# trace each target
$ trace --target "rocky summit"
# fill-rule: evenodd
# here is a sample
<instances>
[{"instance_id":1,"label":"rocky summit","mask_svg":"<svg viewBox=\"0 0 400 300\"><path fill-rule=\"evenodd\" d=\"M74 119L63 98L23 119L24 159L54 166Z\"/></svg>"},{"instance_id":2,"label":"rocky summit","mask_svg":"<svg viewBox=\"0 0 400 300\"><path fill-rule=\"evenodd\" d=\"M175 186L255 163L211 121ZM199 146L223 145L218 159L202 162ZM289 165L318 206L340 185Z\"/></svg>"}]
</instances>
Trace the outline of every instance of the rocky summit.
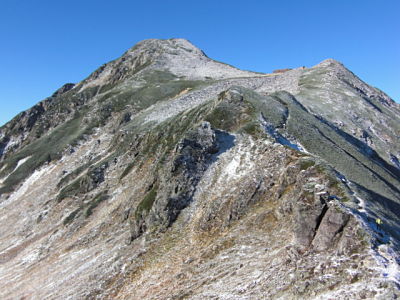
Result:
<instances>
[{"instance_id":1,"label":"rocky summit","mask_svg":"<svg viewBox=\"0 0 400 300\"><path fill-rule=\"evenodd\" d=\"M144 40L115 60L103 65L78 84L67 83L49 97L18 115L0 129L0 299L397 299L400 295L400 217L400 106L381 91L366 84L339 62L330 58L313 67L284 68L270 74L244 71L208 58L204 53L185 39Z\"/></svg>"}]
</instances>

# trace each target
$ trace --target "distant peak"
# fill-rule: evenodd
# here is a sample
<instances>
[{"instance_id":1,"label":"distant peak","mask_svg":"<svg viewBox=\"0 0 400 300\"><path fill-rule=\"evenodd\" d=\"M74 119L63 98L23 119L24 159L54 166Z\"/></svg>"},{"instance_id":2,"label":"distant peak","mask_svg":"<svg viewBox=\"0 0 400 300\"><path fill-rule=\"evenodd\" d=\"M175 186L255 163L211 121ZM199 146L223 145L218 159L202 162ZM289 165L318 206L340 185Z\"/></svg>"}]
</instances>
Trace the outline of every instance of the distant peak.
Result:
<instances>
[{"instance_id":1,"label":"distant peak","mask_svg":"<svg viewBox=\"0 0 400 300\"><path fill-rule=\"evenodd\" d=\"M321 68L325 69L331 73L336 74L336 75L341 74L340 76L347 76L351 73L352 73L344 64L337 60L330 58L324 60L318 64L312 67L317 69Z\"/></svg>"},{"instance_id":2,"label":"distant peak","mask_svg":"<svg viewBox=\"0 0 400 300\"><path fill-rule=\"evenodd\" d=\"M169 53L183 50L191 53L195 55L205 56L204 52L198 48L189 41L185 39L181 38L172 38L170 39L149 39L143 40L139 42L127 51L127 54L131 53L135 53L145 51L145 52L150 51L157 52L161 50L161 52L165 52Z\"/></svg>"},{"instance_id":3,"label":"distant peak","mask_svg":"<svg viewBox=\"0 0 400 300\"><path fill-rule=\"evenodd\" d=\"M383 92L376 88L370 86L364 82L356 75L342 63L334 59L329 58L311 68L314 69L324 69L325 73L332 77L332 76L343 82L349 88L354 90L356 94L361 93L368 98L377 100L381 103L387 106L391 106L395 105L395 101ZM321 77L321 74L317 75ZM336 81L334 84L338 84ZM325 83L329 81L328 79Z\"/></svg>"},{"instance_id":4,"label":"distant peak","mask_svg":"<svg viewBox=\"0 0 400 300\"><path fill-rule=\"evenodd\" d=\"M343 63L340 62L334 59L330 58L329 58L325 60L324 60L315 66L317 67L334 66L339 66L344 67Z\"/></svg>"}]
</instances>

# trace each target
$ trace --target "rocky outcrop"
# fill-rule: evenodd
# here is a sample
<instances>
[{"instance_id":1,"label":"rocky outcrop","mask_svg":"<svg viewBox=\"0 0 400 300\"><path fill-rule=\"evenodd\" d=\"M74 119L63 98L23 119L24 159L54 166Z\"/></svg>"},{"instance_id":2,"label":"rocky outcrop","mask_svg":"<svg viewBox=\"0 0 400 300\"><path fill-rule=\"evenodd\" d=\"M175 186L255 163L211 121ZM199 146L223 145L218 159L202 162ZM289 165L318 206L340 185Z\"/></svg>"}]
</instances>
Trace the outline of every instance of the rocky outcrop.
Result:
<instances>
[{"instance_id":1,"label":"rocky outcrop","mask_svg":"<svg viewBox=\"0 0 400 300\"><path fill-rule=\"evenodd\" d=\"M208 122L203 122L198 128L188 132L187 136L177 144L171 163L167 166L165 171L160 174L156 181L158 183L152 185L149 192L136 209L131 238L135 239L148 229L156 230L153 228L164 229L171 225L176 219L181 211L189 205L197 188L197 185L212 160L212 155L219 151L216 135ZM153 196L153 200L148 198Z\"/></svg>"},{"instance_id":2,"label":"rocky outcrop","mask_svg":"<svg viewBox=\"0 0 400 300\"><path fill-rule=\"evenodd\" d=\"M0 160L3 155L9 141L10 140L9 137L6 137L2 138L2 139L0 143Z\"/></svg>"},{"instance_id":3,"label":"rocky outcrop","mask_svg":"<svg viewBox=\"0 0 400 300\"><path fill-rule=\"evenodd\" d=\"M71 83L67 83L60 88L50 97L40 102L29 109L20 113L13 119L1 128L0 127L0 132L4 137L1 142L0 161L4 159L7 152L12 153L19 149L21 149L28 144L33 142L42 136L50 129L65 121L65 120L60 111L60 105L56 104L60 100L60 96L72 89L75 85ZM57 112L54 111L56 108Z\"/></svg>"},{"instance_id":4,"label":"rocky outcrop","mask_svg":"<svg viewBox=\"0 0 400 300\"><path fill-rule=\"evenodd\" d=\"M72 89L75 85L74 83L67 83L65 84L55 92L53 94L51 97L56 98L54 97L60 96L60 95L65 93Z\"/></svg>"},{"instance_id":5,"label":"rocky outcrop","mask_svg":"<svg viewBox=\"0 0 400 300\"><path fill-rule=\"evenodd\" d=\"M330 248L334 245L335 240L338 240L346 225L349 219L349 215L345 213L339 209L334 207L329 207L323 215L322 213L319 217L315 235L313 239L312 244L313 248L318 251L322 251L326 250Z\"/></svg>"}]
</instances>

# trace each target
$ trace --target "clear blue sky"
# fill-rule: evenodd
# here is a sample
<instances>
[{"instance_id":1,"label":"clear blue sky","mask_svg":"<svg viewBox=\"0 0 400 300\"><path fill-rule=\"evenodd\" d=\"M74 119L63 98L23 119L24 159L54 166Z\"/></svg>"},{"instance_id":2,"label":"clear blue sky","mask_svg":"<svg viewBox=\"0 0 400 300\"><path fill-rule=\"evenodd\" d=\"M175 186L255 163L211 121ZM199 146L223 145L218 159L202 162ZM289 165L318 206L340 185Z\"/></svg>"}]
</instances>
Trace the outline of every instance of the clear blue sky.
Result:
<instances>
[{"instance_id":1,"label":"clear blue sky","mask_svg":"<svg viewBox=\"0 0 400 300\"><path fill-rule=\"evenodd\" d=\"M334 58L342 62L362 79L384 91L396 101L400 101L400 0L375 1L369 0L345 0L325 1L321 0L241 1L229 0L173 1L71 0L67 1L43 0L0 0L0 125L51 94L65 82L79 82L102 64L118 57L137 42L143 39L181 37L186 38L205 51L209 57L228 63L240 68L269 73L272 69L314 65L327 58Z\"/></svg>"}]
</instances>

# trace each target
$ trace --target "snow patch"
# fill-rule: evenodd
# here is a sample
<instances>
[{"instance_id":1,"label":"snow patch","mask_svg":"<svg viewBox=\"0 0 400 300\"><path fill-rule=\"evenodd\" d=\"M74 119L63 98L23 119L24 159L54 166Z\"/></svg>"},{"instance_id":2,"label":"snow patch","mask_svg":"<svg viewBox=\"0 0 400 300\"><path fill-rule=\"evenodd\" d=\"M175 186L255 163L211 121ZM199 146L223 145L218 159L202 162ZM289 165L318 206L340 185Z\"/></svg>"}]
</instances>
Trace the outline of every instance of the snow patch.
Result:
<instances>
[{"instance_id":1,"label":"snow patch","mask_svg":"<svg viewBox=\"0 0 400 300\"><path fill-rule=\"evenodd\" d=\"M233 157L230 163L225 167L224 172L224 173L228 178L237 177L238 175L236 171L240 164L240 159L238 156L234 156L236 157Z\"/></svg>"},{"instance_id":2,"label":"snow patch","mask_svg":"<svg viewBox=\"0 0 400 300\"><path fill-rule=\"evenodd\" d=\"M34 173L25 180L21 187L11 194L9 198L4 201L0 203L0 208L2 208L15 201L19 199L26 194L33 184L38 180L45 174L49 172L54 169L57 165L48 165L34 171Z\"/></svg>"},{"instance_id":3,"label":"snow patch","mask_svg":"<svg viewBox=\"0 0 400 300\"><path fill-rule=\"evenodd\" d=\"M372 238L374 238L378 235L380 236L380 240L382 240L386 243L379 245L375 248L371 248L370 251L371 255L377 263L377 267L375 269L381 274L383 278L394 282L400 286L400 265L399 267L400 258L399 254L389 246L391 241L391 237L385 232L376 224L375 219L370 217L367 212L365 208L365 201L359 197L358 197L355 192L355 196L360 202L359 206L362 208L357 209L353 209L346 206L338 201L339 206L355 217Z\"/></svg>"},{"instance_id":4,"label":"snow patch","mask_svg":"<svg viewBox=\"0 0 400 300\"><path fill-rule=\"evenodd\" d=\"M266 121L264 117L261 114L260 120L266 132L267 133L278 143L282 145L287 146L297 151L305 153L308 153L302 145L296 141L292 141L280 134L272 124Z\"/></svg>"},{"instance_id":5,"label":"snow patch","mask_svg":"<svg viewBox=\"0 0 400 300\"><path fill-rule=\"evenodd\" d=\"M366 213L366 209L365 209L366 207L365 200L364 200L358 196L356 194L355 196L358 201L359 201L358 206L358 208L359 212Z\"/></svg>"},{"instance_id":6,"label":"snow patch","mask_svg":"<svg viewBox=\"0 0 400 300\"><path fill-rule=\"evenodd\" d=\"M248 144L245 145L241 144L237 145L230 154L230 160L228 164L224 167L222 171L222 175L220 179L224 181L229 180L235 179L246 175L246 174L250 173L254 166L254 164L251 153L249 150L254 146L254 141L250 139Z\"/></svg>"},{"instance_id":7,"label":"snow patch","mask_svg":"<svg viewBox=\"0 0 400 300\"><path fill-rule=\"evenodd\" d=\"M4 184L3 183L10 175L16 171L19 167L20 166L28 160L31 156L29 156L27 157L22 159L18 161L17 165L12 172L11 172L6 176L5 177L0 179L0 184ZM5 166L1 169L3 170L6 166Z\"/></svg>"},{"instance_id":8,"label":"snow patch","mask_svg":"<svg viewBox=\"0 0 400 300\"><path fill-rule=\"evenodd\" d=\"M26 157L18 161L17 166L15 168L13 172L17 170L19 167L20 166L28 160L31 156L27 156L29 157Z\"/></svg>"},{"instance_id":9,"label":"snow patch","mask_svg":"<svg viewBox=\"0 0 400 300\"><path fill-rule=\"evenodd\" d=\"M34 250L27 253L21 260L21 264L23 265L27 264L31 264L39 259L40 255L40 253L39 249L34 249Z\"/></svg>"},{"instance_id":10,"label":"snow patch","mask_svg":"<svg viewBox=\"0 0 400 300\"><path fill-rule=\"evenodd\" d=\"M400 163L399 159L395 156L396 155L390 154L390 159L393 164L399 169L400 169Z\"/></svg>"},{"instance_id":11,"label":"snow patch","mask_svg":"<svg viewBox=\"0 0 400 300\"><path fill-rule=\"evenodd\" d=\"M372 258L373 256L378 265L375 269L386 279L394 282L400 287L400 268L399 264L400 260L400 256L393 248L389 246L392 238L378 225L376 219L372 217L368 214L366 201L360 197L351 188L352 183L346 179L344 175L337 173L337 177L352 191L353 195L358 201L358 208L352 208L345 205L339 201L336 201L339 206L357 219L361 225L373 239L379 236L379 239L385 243L380 245L371 245L377 247L370 249Z\"/></svg>"},{"instance_id":12,"label":"snow patch","mask_svg":"<svg viewBox=\"0 0 400 300\"><path fill-rule=\"evenodd\" d=\"M378 246L376 251L373 251L373 253L380 265L377 269L380 271L384 278L393 281L398 285L400 285L400 267L398 263L400 260L399 254L387 245L383 244Z\"/></svg>"}]
</instances>

